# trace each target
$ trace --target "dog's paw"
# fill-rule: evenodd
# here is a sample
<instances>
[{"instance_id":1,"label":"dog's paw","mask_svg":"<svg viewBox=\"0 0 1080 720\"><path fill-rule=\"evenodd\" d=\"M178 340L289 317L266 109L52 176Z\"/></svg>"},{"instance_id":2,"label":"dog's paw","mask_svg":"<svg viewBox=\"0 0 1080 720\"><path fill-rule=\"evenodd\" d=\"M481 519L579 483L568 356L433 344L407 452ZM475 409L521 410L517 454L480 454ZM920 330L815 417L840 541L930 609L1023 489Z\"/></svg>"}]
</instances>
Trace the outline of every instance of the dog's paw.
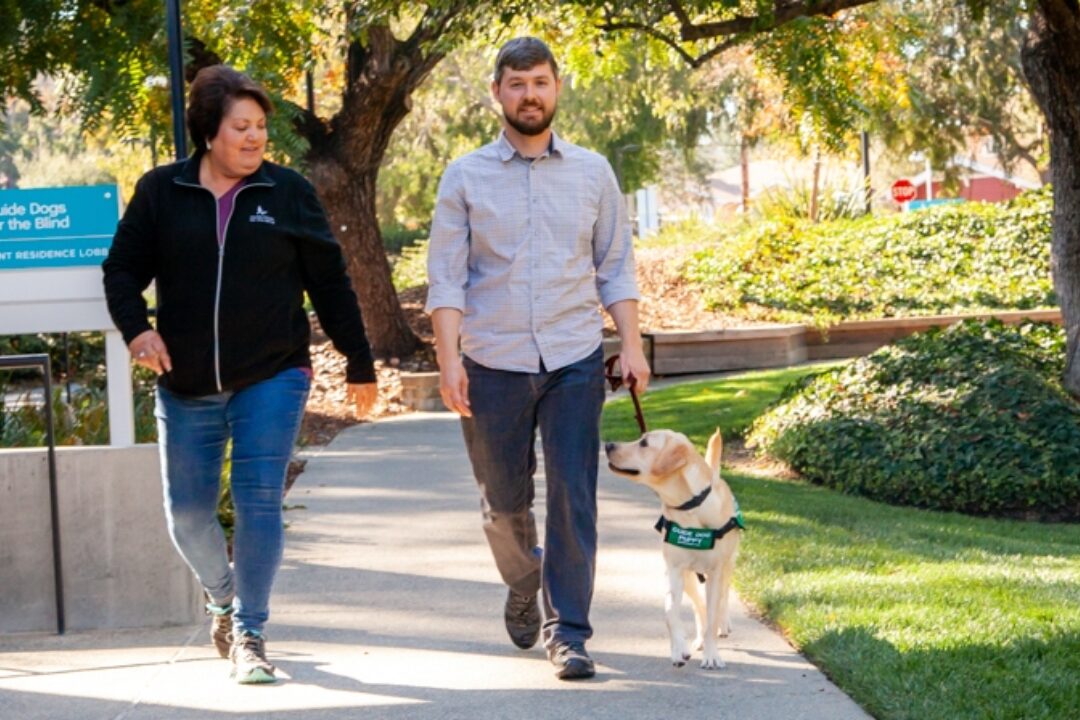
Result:
<instances>
[{"instance_id":1,"label":"dog's paw","mask_svg":"<svg viewBox=\"0 0 1080 720\"><path fill-rule=\"evenodd\" d=\"M691 653L687 648L684 640L672 641L671 654L671 658L672 662L675 667L682 667L691 659Z\"/></svg>"},{"instance_id":2,"label":"dog's paw","mask_svg":"<svg viewBox=\"0 0 1080 720\"><path fill-rule=\"evenodd\" d=\"M704 637L701 635L697 635L694 640L692 644L692 648L697 651L703 650L704 646Z\"/></svg>"},{"instance_id":3,"label":"dog's paw","mask_svg":"<svg viewBox=\"0 0 1080 720\"><path fill-rule=\"evenodd\" d=\"M683 667L691 658L691 654L688 652L673 652L671 658L672 662L675 667Z\"/></svg>"},{"instance_id":4,"label":"dog's paw","mask_svg":"<svg viewBox=\"0 0 1080 720\"><path fill-rule=\"evenodd\" d=\"M707 655L702 659L700 667L706 670L716 670L725 668L726 666L717 653L713 655Z\"/></svg>"}]
</instances>

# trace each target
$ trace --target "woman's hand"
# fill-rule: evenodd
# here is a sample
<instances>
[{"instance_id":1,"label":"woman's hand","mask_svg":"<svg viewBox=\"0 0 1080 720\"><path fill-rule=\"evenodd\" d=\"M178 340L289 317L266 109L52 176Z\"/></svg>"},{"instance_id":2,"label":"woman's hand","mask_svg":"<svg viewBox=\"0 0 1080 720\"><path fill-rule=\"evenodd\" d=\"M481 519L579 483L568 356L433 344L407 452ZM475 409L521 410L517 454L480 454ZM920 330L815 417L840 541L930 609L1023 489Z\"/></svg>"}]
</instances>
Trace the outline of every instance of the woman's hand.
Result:
<instances>
[{"instance_id":1,"label":"woman's hand","mask_svg":"<svg viewBox=\"0 0 1080 720\"><path fill-rule=\"evenodd\" d=\"M362 419L368 419L372 412L378 399L378 388L376 383L367 383L359 384L349 383L347 387L347 396L349 400L354 406L356 416Z\"/></svg>"},{"instance_id":2,"label":"woman's hand","mask_svg":"<svg viewBox=\"0 0 1080 720\"><path fill-rule=\"evenodd\" d=\"M148 330L135 337L129 345L129 351L135 363L151 370L158 375L172 370L171 360L162 337L155 330Z\"/></svg>"}]
</instances>

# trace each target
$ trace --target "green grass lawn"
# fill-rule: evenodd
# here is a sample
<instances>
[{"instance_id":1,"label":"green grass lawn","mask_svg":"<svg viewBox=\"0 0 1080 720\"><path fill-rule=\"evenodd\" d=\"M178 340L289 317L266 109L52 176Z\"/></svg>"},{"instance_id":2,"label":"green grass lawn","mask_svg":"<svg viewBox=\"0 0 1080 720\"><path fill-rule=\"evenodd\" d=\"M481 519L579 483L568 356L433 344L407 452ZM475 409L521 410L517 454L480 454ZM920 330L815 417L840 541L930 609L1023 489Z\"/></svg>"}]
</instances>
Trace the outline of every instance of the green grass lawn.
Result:
<instances>
[{"instance_id":1,"label":"green grass lawn","mask_svg":"<svg viewBox=\"0 0 1080 720\"><path fill-rule=\"evenodd\" d=\"M647 427L671 429L684 433L701 448L716 428L720 428L725 438L742 436L754 418L776 399L788 384L806 375L823 371L842 363L819 363L780 370L750 373L727 378L686 383L658 390L648 390L640 399ZM625 441L637 438L640 434L635 418L633 406L625 390L620 390L618 398L605 406L602 435L604 440Z\"/></svg>"},{"instance_id":2,"label":"green grass lawn","mask_svg":"<svg viewBox=\"0 0 1080 720\"><path fill-rule=\"evenodd\" d=\"M1080 718L1080 527L988 519L889 506L798 482L725 472L747 519L736 576L736 590L851 696L877 718L947 719L964 718ZM668 427L687 433L700 447L716 425L729 434L736 434L779 393L785 383L808 370L799 368L649 391L644 410L650 427ZM631 403L619 399L605 412L604 438L636 436Z\"/></svg>"}]
</instances>

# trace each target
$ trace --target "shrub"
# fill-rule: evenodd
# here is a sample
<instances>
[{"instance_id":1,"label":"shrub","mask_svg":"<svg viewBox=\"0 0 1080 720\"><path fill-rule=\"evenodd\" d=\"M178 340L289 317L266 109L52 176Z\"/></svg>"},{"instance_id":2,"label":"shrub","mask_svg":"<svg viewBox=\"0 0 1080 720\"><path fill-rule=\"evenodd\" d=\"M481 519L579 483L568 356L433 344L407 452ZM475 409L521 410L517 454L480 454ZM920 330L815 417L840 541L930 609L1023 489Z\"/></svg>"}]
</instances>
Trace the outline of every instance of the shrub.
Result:
<instances>
[{"instance_id":1,"label":"shrub","mask_svg":"<svg viewBox=\"0 0 1080 720\"><path fill-rule=\"evenodd\" d=\"M1064 391L1060 383L1064 354L1064 331L1052 324L1030 323L1016 328L997 321L970 321L916 335L843 367L824 372L789 390L774 408L759 418L750 431L750 443L781 459L809 481L889 503L969 513L1043 519L1080 520L1080 405Z\"/></svg>"},{"instance_id":2,"label":"shrub","mask_svg":"<svg viewBox=\"0 0 1080 720\"><path fill-rule=\"evenodd\" d=\"M397 223L388 223L381 226L381 233L384 249L390 254L397 254L419 241L427 238L428 230L422 227L416 228L407 227Z\"/></svg>"},{"instance_id":3,"label":"shrub","mask_svg":"<svg viewBox=\"0 0 1080 720\"><path fill-rule=\"evenodd\" d=\"M392 279L395 289L399 292L415 287L421 286L427 283L427 265L428 241L424 239L402 249L400 255L391 256L392 270Z\"/></svg>"},{"instance_id":4,"label":"shrub","mask_svg":"<svg viewBox=\"0 0 1080 720\"><path fill-rule=\"evenodd\" d=\"M774 188L767 191L753 203L755 215L767 220L791 219L810 220L813 193L811 184L801 181L788 188ZM818 223L843 219L855 219L865 215L865 197L858 187L847 188L837 185L826 184L818 188Z\"/></svg>"},{"instance_id":5,"label":"shrub","mask_svg":"<svg viewBox=\"0 0 1080 720\"><path fill-rule=\"evenodd\" d=\"M80 368L74 375L74 386L70 401L66 399L65 389L59 378L54 378L52 389L52 405L55 441L57 445L102 445L108 442L108 409L104 364ZM17 384L7 380L0 373L0 393L5 391L23 401L9 407L0 401L0 448L45 446L46 442L46 414L42 403L30 400L30 390L41 388L39 371L30 371L28 380ZM156 380L155 373L135 365L132 369L135 441L139 443L155 442L157 436L156 421L154 417L154 391ZM41 351L56 350L50 346ZM73 359L73 368L78 366Z\"/></svg>"},{"instance_id":6,"label":"shrub","mask_svg":"<svg viewBox=\"0 0 1080 720\"><path fill-rule=\"evenodd\" d=\"M767 220L695 254L685 267L686 277L700 286L712 308L757 319L825 325L842 320L1056 306L1049 268L1052 201L1049 189L1026 193L1007 204L969 203L934 207L895 215L813 224L789 218Z\"/></svg>"},{"instance_id":7,"label":"shrub","mask_svg":"<svg viewBox=\"0 0 1080 720\"><path fill-rule=\"evenodd\" d=\"M0 355L36 354L41 353L49 354L55 382L59 382L65 370L77 381L85 382L88 376L93 376L99 366L104 363L105 351L104 335L99 332L80 332L78 333L47 333L0 336ZM24 370L0 373L3 377L15 380L29 380L32 384L37 382L42 378L39 370ZM65 363L70 360L71 368L65 368ZM67 353L65 353L65 334L67 339Z\"/></svg>"}]
</instances>

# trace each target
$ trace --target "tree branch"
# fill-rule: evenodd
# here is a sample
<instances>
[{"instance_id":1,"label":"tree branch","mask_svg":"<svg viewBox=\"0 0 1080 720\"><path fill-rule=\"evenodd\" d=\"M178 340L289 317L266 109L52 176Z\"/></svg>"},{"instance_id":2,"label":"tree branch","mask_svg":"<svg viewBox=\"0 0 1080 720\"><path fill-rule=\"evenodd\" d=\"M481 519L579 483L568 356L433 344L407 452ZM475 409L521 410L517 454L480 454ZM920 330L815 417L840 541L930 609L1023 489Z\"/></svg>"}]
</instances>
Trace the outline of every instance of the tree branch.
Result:
<instances>
[{"instance_id":1,"label":"tree branch","mask_svg":"<svg viewBox=\"0 0 1080 720\"><path fill-rule=\"evenodd\" d=\"M693 26L692 21L679 0L669 0L669 7L679 22L681 27Z\"/></svg>"},{"instance_id":2,"label":"tree branch","mask_svg":"<svg viewBox=\"0 0 1080 720\"><path fill-rule=\"evenodd\" d=\"M196 37L187 37L185 42L191 61L185 64L184 69L185 80L189 83L193 81L196 74L205 67L221 64L222 60L218 54L208 48L205 42Z\"/></svg>"},{"instance_id":3,"label":"tree branch","mask_svg":"<svg viewBox=\"0 0 1080 720\"><path fill-rule=\"evenodd\" d=\"M799 2L776 2L773 15L739 16L728 20L697 23L692 22L677 0L671 0L672 11L680 21L682 40L689 42L706 39L741 34L766 32L774 30L798 18L822 15L832 15L842 10L868 4L876 0L806 0Z\"/></svg>"},{"instance_id":4,"label":"tree branch","mask_svg":"<svg viewBox=\"0 0 1080 720\"><path fill-rule=\"evenodd\" d=\"M409 37L401 45L401 50L409 59L408 85L404 88L407 96L421 84L434 68L447 54L443 51L430 51L425 56L422 45L444 37L453 31L450 26L469 6L470 2L460 1L441 9L435 9L429 6ZM408 96L404 100L408 103Z\"/></svg>"},{"instance_id":5,"label":"tree branch","mask_svg":"<svg viewBox=\"0 0 1080 720\"><path fill-rule=\"evenodd\" d=\"M643 32L659 40L673 49L690 65L695 68L699 66L698 59L686 51L677 40L661 32L652 26L641 23L628 21L616 22L609 19L598 25L597 28L606 32L631 31Z\"/></svg>"},{"instance_id":6,"label":"tree branch","mask_svg":"<svg viewBox=\"0 0 1080 720\"><path fill-rule=\"evenodd\" d=\"M605 13L605 20L596 27L605 32L631 31L644 33L662 42L677 52L682 59L693 68L699 68L718 55L742 42L747 34L770 32L798 18L822 15L832 15L842 10L872 3L877 0L775 0L772 15L738 16L727 20L695 23L680 0L668 0L668 8L679 24L680 30L678 39L658 29L660 22L650 23L614 17L609 9ZM714 38L725 38L721 43L698 55L693 55L681 44Z\"/></svg>"}]
</instances>

